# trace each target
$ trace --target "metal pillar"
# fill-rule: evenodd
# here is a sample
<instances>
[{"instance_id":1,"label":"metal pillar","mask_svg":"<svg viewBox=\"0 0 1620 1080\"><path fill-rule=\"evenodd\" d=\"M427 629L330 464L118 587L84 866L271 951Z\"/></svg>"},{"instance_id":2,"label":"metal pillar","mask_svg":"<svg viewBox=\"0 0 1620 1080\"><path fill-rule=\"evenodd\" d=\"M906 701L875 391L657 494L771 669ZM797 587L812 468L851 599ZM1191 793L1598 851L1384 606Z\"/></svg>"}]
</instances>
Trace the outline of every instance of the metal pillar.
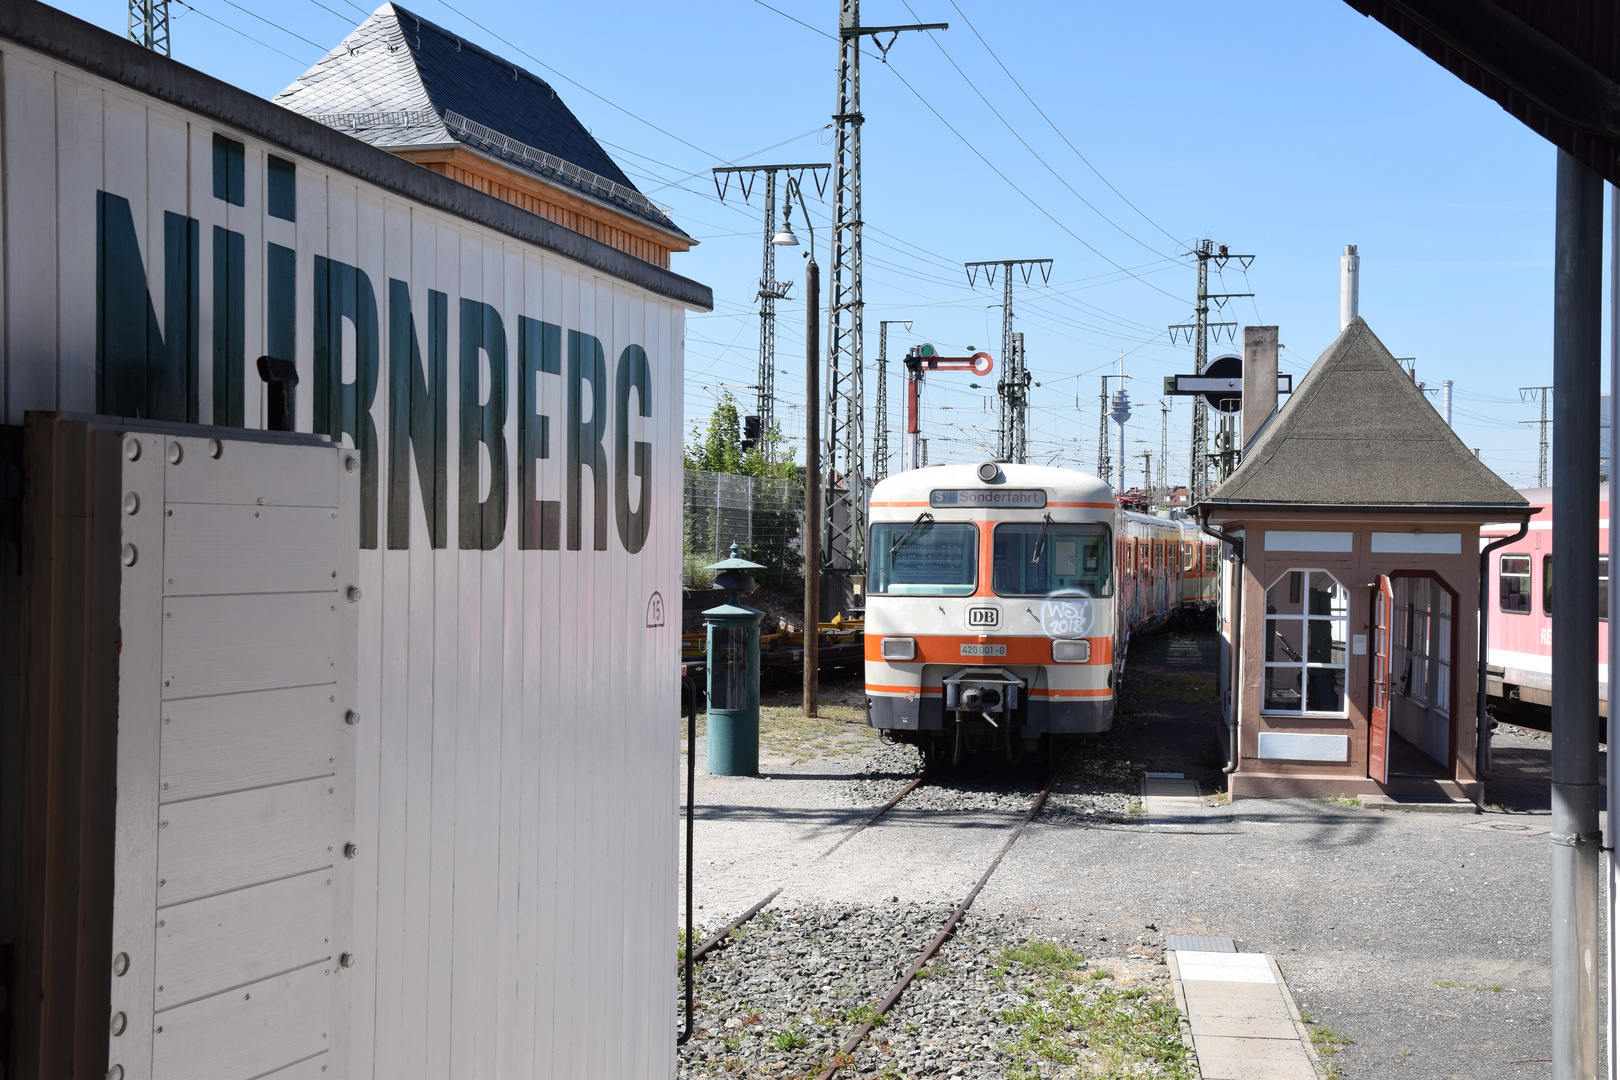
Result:
<instances>
[{"instance_id":1,"label":"metal pillar","mask_svg":"<svg viewBox=\"0 0 1620 1080\"><path fill-rule=\"evenodd\" d=\"M760 341L758 362L756 415L759 419L761 440L766 444L762 451L768 459L775 461L776 424L774 416L775 333L776 301L787 297L793 282L776 280L776 179L779 172L788 172L789 199L793 190L801 190L804 172L810 172L818 187L818 193L824 193L828 164L798 163L718 167L712 170L718 197L724 203L732 176L738 178L745 202L750 200L754 180L762 174L765 181L765 195L762 270L757 296L760 301L759 321ZM784 212L783 223L787 228L787 216Z\"/></svg>"},{"instance_id":2,"label":"metal pillar","mask_svg":"<svg viewBox=\"0 0 1620 1080\"><path fill-rule=\"evenodd\" d=\"M815 406L819 393L820 371L819 316L819 268L813 256L806 266L805 291L806 309L806 433L804 524L803 542L804 562L803 709L806 717L815 717L818 712L820 589L820 526L821 498L818 460L820 437L819 411Z\"/></svg>"},{"instance_id":3,"label":"metal pillar","mask_svg":"<svg viewBox=\"0 0 1620 1080\"><path fill-rule=\"evenodd\" d=\"M127 37L132 41L164 56L171 55L169 31L169 0L129 0Z\"/></svg>"},{"instance_id":4,"label":"metal pillar","mask_svg":"<svg viewBox=\"0 0 1620 1080\"><path fill-rule=\"evenodd\" d=\"M835 192L832 227L833 260L828 311L828 362L825 408L826 459L823 464L824 536L823 560L827 568L858 574L865 569L866 491L863 344L861 143L860 42L869 35L884 56L902 31L947 30L948 23L866 26L860 23L859 0L840 0L839 53L833 172ZM842 525L835 512L839 496L834 482L841 467L848 500L848 514ZM833 566L836 557L843 565Z\"/></svg>"},{"instance_id":5,"label":"metal pillar","mask_svg":"<svg viewBox=\"0 0 1620 1080\"><path fill-rule=\"evenodd\" d=\"M1617 945L1617 892L1620 888L1620 867L1615 849L1620 824L1620 754L1607 754L1607 785L1609 834L1604 844L1607 854L1606 926L1607 932L1607 1059L1609 1080L1620 1080L1620 1009L1620 995L1615 992L1620 983L1620 949ZM1610 383L1612 387L1620 387L1620 316L1620 188L1612 188L1611 195ZM1611 586L1607 626L1608 657L1620 657L1620 612ZM1611 495L1609 502L1609 536L1620 536L1620 500ZM1611 459L1614 452L1614 405L1611 397L1610 430ZM1611 567L1614 563L1615 550L1611 546ZM1611 477L1611 494L1615 480Z\"/></svg>"},{"instance_id":6,"label":"metal pillar","mask_svg":"<svg viewBox=\"0 0 1620 1080\"><path fill-rule=\"evenodd\" d=\"M1001 364L1003 372L997 384L1000 406L997 448L997 461L1025 463L1028 394L1031 378L1023 361L1021 335L1013 331L1013 268L1021 269L1026 286L1030 284L1035 270L1039 269L1044 283L1049 282L1052 259L1018 259L968 262L964 264L970 287L976 286L979 271L983 270L989 286L994 287L998 270L1003 276Z\"/></svg>"},{"instance_id":7,"label":"metal pillar","mask_svg":"<svg viewBox=\"0 0 1620 1080\"><path fill-rule=\"evenodd\" d=\"M1171 496L1170 463L1168 452L1168 422L1172 407L1172 401L1161 398L1161 450L1159 459L1160 465L1160 483L1163 490L1161 500L1164 505L1169 505Z\"/></svg>"},{"instance_id":8,"label":"metal pillar","mask_svg":"<svg viewBox=\"0 0 1620 1080\"><path fill-rule=\"evenodd\" d=\"M779 283L776 278L776 245L772 242L775 235L776 169L769 169L766 174L766 181L762 270L758 295L760 302L759 328L760 340L758 363L756 413L759 418L760 439L765 442L764 455L768 460L775 460L774 382L775 366L775 300L785 297L789 283Z\"/></svg>"},{"instance_id":9,"label":"metal pillar","mask_svg":"<svg viewBox=\"0 0 1620 1080\"><path fill-rule=\"evenodd\" d=\"M1106 484L1112 484L1112 466L1110 458L1108 424L1109 408L1108 381L1110 376L1104 375L1101 379L1097 475Z\"/></svg>"},{"instance_id":10,"label":"metal pillar","mask_svg":"<svg viewBox=\"0 0 1620 1080\"><path fill-rule=\"evenodd\" d=\"M1220 270L1229 260L1236 260L1246 270L1254 259L1254 255L1236 255L1229 253L1228 246L1206 239L1198 242L1190 253L1197 261L1196 292L1194 322L1169 326L1172 344L1185 334L1195 349L1195 374L1202 374L1208 362L1208 339L1212 331L1218 339L1221 330L1225 330L1234 342L1237 324L1231 321L1209 322L1210 302L1214 301L1219 311L1229 299L1252 297L1253 293L1229 293L1213 294L1208 292L1208 265L1212 260ZM1189 506L1197 504L1209 491L1208 417L1206 401L1201 396L1193 398L1192 433L1189 464Z\"/></svg>"},{"instance_id":11,"label":"metal pillar","mask_svg":"<svg viewBox=\"0 0 1620 1080\"><path fill-rule=\"evenodd\" d=\"M1549 442L1547 426L1555 421L1548 414L1550 399L1555 390L1553 386L1519 387L1521 401L1540 401L1540 416L1538 420L1518 422L1524 425L1535 424L1539 426L1538 487L1548 487Z\"/></svg>"},{"instance_id":12,"label":"metal pillar","mask_svg":"<svg viewBox=\"0 0 1620 1080\"><path fill-rule=\"evenodd\" d=\"M1027 462L1027 417L1031 377L1028 371L1023 332L1013 332L1013 354L1016 363L1017 374L1014 390L1015 409L1012 427L1012 461L1022 464Z\"/></svg>"},{"instance_id":13,"label":"metal pillar","mask_svg":"<svg viewBox=\"0 0 1620 1080\"><path fill-rule=\"evenodd\" d=\"M1552 676L1555 689L1552 705L1552 1005L1554 1080L1596 1080L1598 1040L1597 1017L1598 811L1597 605L1590 578L1597 563L1598 451L1601 368L1602 180L1573 157L1560 150L1557 163L1553 355L1554 377L1554 422L1561 436L1553 446L1553 551Z\"/></svg>"},{"instance_id":14,"label":"metal pillar","mask_svg":"<svg viewBox=\"0 0 1620 1080\"><path fill-rule=\"evenodd\" d=\"M872 478L875 482L887 478L889 458L889 427L886 344L888 326L894 324L904 325L908 332L912 326L912 320L881 320L880 325L880 341L876 395L876 410L877 422L874 432L872 459Z\"/></svg>"}]
</instances>

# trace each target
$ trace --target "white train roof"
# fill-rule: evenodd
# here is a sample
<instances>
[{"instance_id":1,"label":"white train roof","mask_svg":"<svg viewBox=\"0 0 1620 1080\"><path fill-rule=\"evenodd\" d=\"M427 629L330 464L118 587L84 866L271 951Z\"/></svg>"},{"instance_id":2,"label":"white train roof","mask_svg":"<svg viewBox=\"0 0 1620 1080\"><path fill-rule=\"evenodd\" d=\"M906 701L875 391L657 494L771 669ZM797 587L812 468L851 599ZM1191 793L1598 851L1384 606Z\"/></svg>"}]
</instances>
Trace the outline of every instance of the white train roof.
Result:
<instances>
[{"instance_id":1,"label":"white train roof","mask_svg":"<svg viewBox=\"0 0 1620 1080\"><path fill-rule=\"evenodd\" d=\"M892 475L875 485L870 502L875 516L882 517L885 510L929 505L931 492L939 490L1045 489L1048 504L1089 504L1112 507L1116 504L1115 493L1109 485L1091 474L1064 468L1004 463L999 466L999 476L990 483L980 481L975 463L929 466Z\"/></svg>"}]
</instances>

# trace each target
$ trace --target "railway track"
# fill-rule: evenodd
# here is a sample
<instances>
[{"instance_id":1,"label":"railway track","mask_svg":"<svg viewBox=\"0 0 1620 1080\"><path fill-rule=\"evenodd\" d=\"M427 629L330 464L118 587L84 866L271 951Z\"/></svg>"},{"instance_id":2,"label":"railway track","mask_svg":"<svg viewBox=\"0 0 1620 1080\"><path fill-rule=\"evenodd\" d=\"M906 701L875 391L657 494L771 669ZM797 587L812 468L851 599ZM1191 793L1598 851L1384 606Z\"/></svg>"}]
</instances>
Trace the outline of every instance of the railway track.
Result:
<instances>
[{"instance_id":1,"label":"railway track","mask_svg":"<svg viewBox=\"0 0 1620 1080\"><path fill-rule=\"evenodd\" d=\"M875 1017L860 1024L833 1054L831 1063L824 1066L816 1080L832 1080L885 1014L897 1003L916 977L947 941L1013 846L1044 807L1060 771L1055 766L1022 819L1009 833L993 859L929 943L917 956L875 1009ZM778 887L725 926L711 934L693 950L687 968L727 941L735 931L745 925L780 895L784 887ZM924 782L930 775L926 773L913 780L881 807L846 833L817 858L827 858L848 841L883 818ZM690 973L687 984L687 1029L690 1030L691 1000Z\"/></svg>"}]
</instances>

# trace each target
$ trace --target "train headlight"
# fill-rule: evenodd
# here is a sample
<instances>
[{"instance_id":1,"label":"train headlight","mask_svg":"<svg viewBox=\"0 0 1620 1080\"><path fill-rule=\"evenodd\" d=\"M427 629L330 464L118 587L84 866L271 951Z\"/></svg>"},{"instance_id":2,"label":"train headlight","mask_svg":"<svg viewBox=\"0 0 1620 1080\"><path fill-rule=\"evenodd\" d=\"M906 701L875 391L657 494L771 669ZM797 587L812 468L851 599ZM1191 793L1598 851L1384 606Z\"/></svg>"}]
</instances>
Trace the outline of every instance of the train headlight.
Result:
<instances>
[{"instance_id":1,"label":"train headlight","mask_svg":"<svg viewBox=\"0 0 1620 1080\"><path fill-rule=\"evenodd\" d=\"M1052 658L1055 663L1088 663L1090 658L1090 642L1086 639L1052 639Z\"/></svg>"},{"instance_id":2,"label":"train headlight","mask_svg":"<svg viewBox=\"0 0 1620 1080\"><path fill-rule=\"evenodd\" d=\"M883 637L880 643L880 654L882 659L892 661L911 661L916 659L916 644L915 639L908 637Z\"/></svg>"}]
</instances>

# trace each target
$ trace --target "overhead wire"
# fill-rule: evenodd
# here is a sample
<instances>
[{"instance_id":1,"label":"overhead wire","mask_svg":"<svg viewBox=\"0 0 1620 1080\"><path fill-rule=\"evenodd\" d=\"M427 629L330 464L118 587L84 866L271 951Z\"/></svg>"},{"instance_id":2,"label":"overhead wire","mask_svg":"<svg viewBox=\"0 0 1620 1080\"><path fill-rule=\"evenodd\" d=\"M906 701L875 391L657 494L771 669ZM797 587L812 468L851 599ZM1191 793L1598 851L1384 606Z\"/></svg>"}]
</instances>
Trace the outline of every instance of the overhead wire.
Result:
<instances>
[{"instance_id":1,"label":"overhead wire","mask_svg":"<svg viewBox=\"0 0 1620 1080\"><path fill-rule=\"evenodd\" d=\"M300 64L306 64L307 62L284 51L258 38L195 7L186 0L174 0L181 6L226 29L246 39Z\"/></svg>"},{"instance_id":2,"label":"overhead wire","mask_svg":"<svg viewBox=\"0 0 1620 1080\"><path fill-rule=\"evenodd\" d=\"M950 65L981 101L1025 149L1077 199L1123 235L1161 258L1168 257L1130 232L1110 218L1072 186L1016 129L985 95L979 87L961 68L933 31L926 31L926 35ZM914 18L920 19L908 0L901 0Z\"/></svg>"},{"instance_id":3,"label":"overhead wire","mask_svg":"<svg viewBox=\"0 0 1620 1080\"><path fill-rule=\"evenodd\" d=\"M1146 221L1172 241L1179 244L1187 242L1171 234L1138 207L1101 173L1050 118L983 37L955 0L951 0L952 6L992 58L1041 117L1084 164L1128 206Z\"/></svg>"}]
</instances>

